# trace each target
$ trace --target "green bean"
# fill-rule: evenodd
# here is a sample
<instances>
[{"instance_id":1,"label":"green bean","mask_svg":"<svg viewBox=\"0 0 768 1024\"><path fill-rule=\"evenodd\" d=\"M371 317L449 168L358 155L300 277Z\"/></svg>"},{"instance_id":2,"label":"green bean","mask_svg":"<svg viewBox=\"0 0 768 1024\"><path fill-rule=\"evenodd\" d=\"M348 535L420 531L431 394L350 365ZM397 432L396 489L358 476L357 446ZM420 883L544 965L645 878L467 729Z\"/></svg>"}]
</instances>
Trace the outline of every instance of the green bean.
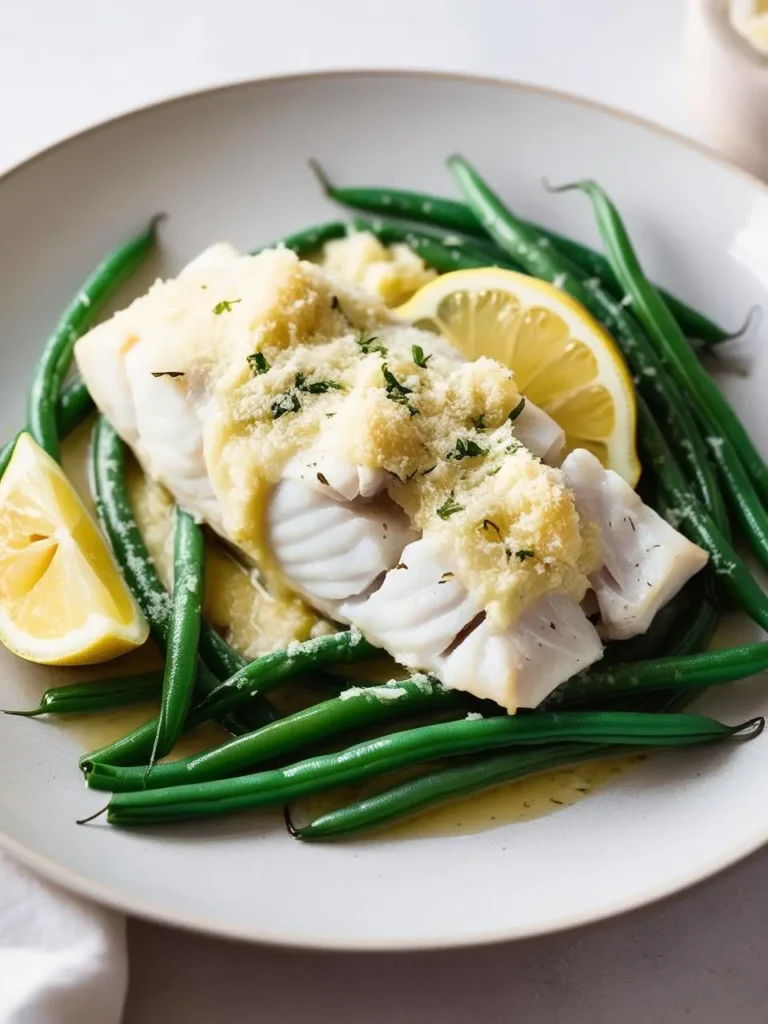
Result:
<instances>
[{"instance_id":1,"label":"green bean","mask_svg":"<svg viewBox=\"0 0 768 1024\"><path fill-rule=\"evenodd\" d=\"M493 755L465 764L443 768L402 783L380 793L322 815L305 827L296 829L289 825L294 838L311 841L338 838L385 825L420 812L438 803L467 796L484 789L538 772L595 758L626 754L630 748L624 747L609 748L574 744ZM712 626L714 608L705 601L697 618L696 627L690 629L689 642L698 643ZM666 698L666 710L690 698L690 691L683 691Z\"/></svg>"},{"instance_id":2,"label":"green bean","mask_svg":"<svg viewBox=\"0 0 768 1024\"><path fill-rule=\"evenodd\" d=\"M286 648L265 655L245 666L205 697L194 710L196 720L203 721L211 717L218 717L249 704L254 698L286 681L308 674L327 666L351 663L371 656L377 651L357 630L347 630L333 634L320 636L300 643L294 642Z\"/></svg>"},{"instance_id":3,"label":"green bean","mask_svg":"<svg viewBox=\"0 0 768 1024\"><path fill-rule=\"evenodd\" d=\"M738 417L716 384L704 369L688 345L674 317L653 284L647 279L635 252L625 226L616 208L604 191L593 181L584 181L563 188L583 190L591 200L609 261L632 303L632 307L678 385L694 399L701 413L734 448L733 458L740 459L764 502L768 502L768 467L754 445Z\"/></svg>"},{"instance_id":4,"label":"green bean","mask_svg":"<svg viewBox=\"0 0 768 1024\"><path fill-rule=\"evenodd\" d=\"M133 238L102 262L87 280L63 314L55 330L46 343L34 373L28 401L27 423L30 434L45 451L58 461L60 453L59 434L57 423L57 406L62 385L70 366L75 342L94 323L105 303L144 259L154 246L158 220L156 216L143 232Z\"/></svg>"},{"instance_id":5,"label":"green bean","mask_svg":"<svg viewBox=\"0 0 768 1024\"><path fill-rule=\"evenodd\" d=\"M56 686L50 688L43 693L38 707L28 710L7 710L2 713L24 717L35 717L49 714L94 713L160 698L162 690L163 671L155 671L137 675L130 675Z\"/></svg>"},{"instance_id":6,"label":"green bean","mask_svg":"<svg viewBox=\"0 0 768 1024\"><path fill-rule=\"evenodd\" d=\"M150 624L152 635L162 648L166 647L170 612L170 598L159 576L136 523L125 484L126 447L106 419L99 417L94 430L92 453L92 480L99 520L110 542L125 580ZM246 664L245 660L225 642L208 623L204 622L201 628L200 647L201 656L212 673L220 679L228 678Z\"/></svg>"},{"instance_id":7,"label":"green bean","mask_svg":"<svg viewBox=\"0 0 768 1024\"><path fill-rule=\"evenodd\" d=\"M167 633L166 658L160 714L148 770L154 767L155 760L170 753L182 733L191 704L196 675L204 583L205 544L202 531L189 513L177 507L174 534L174 577L171 608Z\"/></svg>"},{"instance_id":8,"label":"green bean","mask_svg":"<svg viewBox=\"0 0 768 1024\"><path fill-rule=\"evenodd\" d=\"M318 841L340 838L388 825L405 818L414 816L440 803L461 798L502 784L546 771L587 761L626 754L630 749L586 744L563 744L491 755L458 765L443 767L398 784L382 792L323 814L302 828L295 829L287 816L286 822L293 837L305 841Z\"/></svg>"},{"instance_id":9,"label":"green bean","mask_svg":"<svg viewBox=\"0 0 768 1024\"><path fill-rule=\"evenodd\" d=\"M198 686L199 691L208 693L197 706L193 707L185 725L188 730L212 719L220 720L236 735L258 728L262 723L258 721L249 729L243 720L262 694L286 682L305 676L326 665L333 666L365 657L376 651L356 632L347 631L299 643L295 642L288 648L265 655L247 665L228 680L213 687ZM133 766L145 764L150 754L158 720L154 718L118 740L85 755L80 760L81 767L90 762L96 762L119 766ZM234 729L230 724L235 713Z\"/></svg>"},{"instance_id":10,"label":"green bean","mask_svg":"<svg viewBox=\"0 0 768 1024\"><path fill-rule=\"evenodd\" d=\"M597 281L585 282L581 270L556 251L553 245L542 246L535 235L507 209L467 162L458 156L449 159L449 166L464 196L482 218L485 227L495 240L534 276L555 283L579 301L612 332L633 372L639 393L645 395L655 414L664 417L665 430L675 442L685 463L687 472L719 528L728 533L728 517L714 472L709 462L709 453L680 391L664 371L662 362L640 328L623 307L602 289Z\"/></svg>"},{"instance_id":11,"label":"green bean","mask_svg":"<svg viewBox=\"0 0 768 1024\"><path fill-rule=\"evenodd\" d=\"M606 645L601 664L612 664L639 660L660 652L683 616L691 611L693 604L693 588L689 586L685 588L673 598L657 612L648 630L644 633L626 640L612 641Z\"/></svg>"},{"instance_id":12,"label":"green bean","mask_svg":"<svg viewBox=\"0 0 768 1024\"><path fill-rule=\"evenodd\" d=\"M672 657L680 655L696 653L707 648L715 633L720 619L720 613L717 608L709 599L705 599L699 606L695 614L690 620L686 626L676 633L674 641L666 653Z\"/></svg>"},{"instance_id":13,"label":"green bean","mask_svg":"<svg viewBox=\"0 0 768 1024\"><path fill-rule=\"evenodd\" d=\"M92 447L92 485L99 521L109 541L125 580L150 625L151 634L164 650L167 640L170 610L170 598L159 577L134 518L125 486L126 448L112 427L104 417L99 417L94 428Z\"/></svg>"},{"instance_id":14,"label":"green bean","mask_svg":"<svg viewBox=\"0 0 768 1024\"><path fill-rule=\"evenodd\" d=\"M542 707L572 706L594 698L609 698L672 688L700 691L713 685L749 678L768 670L768 643L755 643L696 654L676 655L602 669L593 667L588 673L576 676L560 686L544 701Z\"/></svg>"},{"instance_id":15,"label":"green bean","mask_svg":"<svg viewBox=\"0 0 768 1024\"><path fill-rule=\"evenodd\" d=\"M388 825L404 818L413 816L437 804L458 799L501 784L545 771L585 761L628 754L631 748L625 746L605 747L583 744L562 744L539 749L507 752L477 759L457 766L451 765L403 782L379 793L321 815L306 826L296 829L287 817L291 835L300 840L315 841L340 838ZM760 724L752 735L756 735L762 729Z\"/></svg>"},{"instance_id":16,"label":"green bean","mask_svg":"<svg viewBox=\"0 0 768 1024\"><path fill-rule=\"evenodd\" d=\"M725 484L725 489L751 549L764 568L768 570L768 516L755 487L734 450L730 441L725 436L713 436L705 419L696 406L692 406L692 411L699 421L705 441L709 446L713 460L716 465Z\"/></svg>"},{"instance_id":17,"label":"green bean","mask_svg":"<svg viewBox=\"0 0 768 1024\"><path fill-rule=\"evenodd\" d=\"M84 383L78 379L68 386L60 395L57 412L58 437L62 439L69 435L87 416L94 408L94 403ZM19 430L15 436L0 449L0 478L3 476L13 453L18 436L25 431Z\"/></svg>"},{"instance_id":18,"label":"green bean","mask_svg":"<svg viewBox=\"0 0 768 1024\"><path fill-rule=\"evenodd\" d=\"M342 221L330 221L296 232L266 246L253 250L252 254L256 255L264 250L280 247L290 249L302 258L311 255L319 250L326 242L343 237L348 233L348 225Z\"/></svg>"},{"instance_id":19,"label":"green bean","mask_svg":"<svg viewBox=\"0 0 768 1024\"><path fill-rule=\"evenodd\" d=\"M694 674L697 668L679 669L685 661L684 656L696 654L707 649L716 631L720 615L718 610L709 600L705 600L665 652L665 657L656 662L646 662L648 666L660 663L666 670L666 682L645 672L635 676L634 669L638 663L617 666L618 672L611 672L601 664L563 685L545 700L544 706L561 709L606 708L652 712L680 711L703 694L708 686L706 681L697 682ZM674 686L684 678L683 685Z\"/></svg>"},{"instance_id":20,"label":"green bean","mask_svg":"<svg viewBox=\"0 0 768 1024\"><path fill-rule=\"evenodd\" d=\"M86 385L81 379L77 378L62 391L59 397L57 412L57 419L58 431L60 439L69 435L95 409L95 405Z\"/></svg>"},{"instance_id":21,"label":"green bean","mask_svg":"<svg viewBox=\"0 0 768 1024\"><path fill-rule=\"evenodd\" d=\"M146 765L152 754L159 718L155 716L132 731L105 745L90 751L82 756L79 761L81 770L85 764L97 763L107 763L118 766Z\"/></svg>"},{"instance_id":22,"label":"green bean","mask_svg":"<svg viewBox=\"0 0 768 1024\"><path fill-rule=\"evenodd\" d=\"M666 653L670 656L699 652L707 649L716 632L720 616L717 609L708 599L701 606L696 615L679 635L678 640ZM681 687L666 692L658 691L642 698L638 705L639 710L653 711L662 713L685 710L693 700L702 695L703 691Z\"/></svg>"},{"instance_id":23,"label":"green bean","mask_svg":"<svg viewBox=\"0 0 768 1024\"><path fill-rule=\"evenodd\" d=\"M362 187L340 188L334 186L316 160L309 162L326 195L345 206L367 212L383 218L394 217L430 225L454 232L459 232L487 242L487 235L479 219L467 205L453 200L405 190ZM623 300L625 292L609 262L603 255L588 247L538 224L528 221L521 221L525 227L539 236L539 240L551 244L589 276L595 276L616 300ZM710 345L730 340L740 335L741 331L729 333L702 314L667 292L661 293L686 335Z\"/></svg>"},{"instance_id":24,"label":"green bean","mask_svg":"<svg viewBox=\"0 0 768 1024\"><path fill-rule=\"evenodd\" d=\"M519 266L507 257L502 259L493 257L478 246L467 242L456 236L447 235L439 236L425 232L367 220L360 218L354 218L353 225L357 231L371 231L382 244L403 243L423 259L427 265L441 274L458 270L480 268L495 264L506 268L520 270Z\"/></svg>"},{"instance_id":25,"label":"green bean","mask_svg":"<svg viewBox=\"0 0 768 1024\"><path fill-rule=\"evenodd\" d=\"M160 788L195 782L205 782L231 777L269 761L331 739L339 734L423 710L442 711L480 704L461 691L447 691L436 681L423 675L411 679L380 685L353 687L341 696L330 699L265 726L256 732L233 739L210 750L170 763L157 765L146 779L144 767L119 767L97 762L82 765L89 787L122 792L146 788Z\"/></svg>"},{"instance_id":26,"label":"green bean","mask_svg":"<svg viewBox=\"0 0 768 1024\"><path fill-rule=\"evenodd\" d=\"M746 565L721 532L690 490L661 430L640 396L638 396L638 411L641 445L654 468L660 484L668 496L680 529L709 553L712 567L718 581L741 609L764 629L768 630L768 599Z\"/></svg>"},{"instance_id":27,"label":"green bean","mask_svg":"<svg viewBox=\"0 0 768 1024\"><path fill-rule=\"evenodd\" d=\"M211 816L260 807L279 805L307 795L429 761L519 744L543 744L563 740L647 746L690 745L762 730L763 720L755 718L732 727L701 716L598 712L567 712L498 717L436 724L394 733L358 744L342 752L317 756L287 767L224 780L115 794L108 807L108 822L115 824L140 824Z\"/></svg>"},{"instance_id":28,"label":"green bean","mask_svg":"<svg viewBox=\"0 0 768 1024\"><path fill-rule=\"evenodd\" d=\"M152 635L161 648L165 650L169 626L170 598L161 581L134 517L125 484L126 448L112 427L103 417L99 417L94 428L91 458L92 482L98 517L114 553L124 579L149 622ZM201 693L212 691L222 679L227 679L247 663L225 642L207 622L202 621L200 638L200 653L203 664L198 670L196 686ZM91 756L104 756L110 751L114 757L129 758L129 763L142 763L150 755L156 722L152 720L130 734L119 744L112 744L93 752ZM276 714L267 701L256 701L244 713L246 721L230 719L223 724L234 733L248 731L276 718Z\"/></svg>"}]
</instances>

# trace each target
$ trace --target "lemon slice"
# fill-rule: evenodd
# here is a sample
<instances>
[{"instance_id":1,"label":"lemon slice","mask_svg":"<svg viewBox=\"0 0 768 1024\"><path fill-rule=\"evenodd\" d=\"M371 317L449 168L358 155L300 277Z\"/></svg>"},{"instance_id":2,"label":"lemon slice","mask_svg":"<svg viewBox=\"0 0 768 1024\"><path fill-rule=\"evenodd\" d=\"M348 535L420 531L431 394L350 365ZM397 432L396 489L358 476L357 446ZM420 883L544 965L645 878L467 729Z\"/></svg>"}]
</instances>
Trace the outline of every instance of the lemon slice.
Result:
<instances>
[{"instance_id":1,"label":"lemon slice","mask_svg":"<svg viewBox=\"0 0 768 1024\"><path fill-rule=\"evenodd\" d=\"M595 454L605 467L616 471L634 486L641 472L635 448L635 403L633 382L615 342L578 302L552 285L526 275L497 268L481 268L448 273L427 284L394 312L419 327L442 335L468 359L489 356L513 369L519 391L554 418L566 433L566 452L583 447Z\"/></svg>"},{"instance_id":2,"label":"lemon slice","mask_svg":"<svg viewBox=\"0 0 768 1024\"><path fill-rule=\"evenodd\" d=\"M110 660L142 644L148 637L148 625L125 584L98 527L57 463L49 457L28 434L22 434L0 485L0 640L15 654L33 662L60 665L84 665Z\"/></svg>"}]
</instances>

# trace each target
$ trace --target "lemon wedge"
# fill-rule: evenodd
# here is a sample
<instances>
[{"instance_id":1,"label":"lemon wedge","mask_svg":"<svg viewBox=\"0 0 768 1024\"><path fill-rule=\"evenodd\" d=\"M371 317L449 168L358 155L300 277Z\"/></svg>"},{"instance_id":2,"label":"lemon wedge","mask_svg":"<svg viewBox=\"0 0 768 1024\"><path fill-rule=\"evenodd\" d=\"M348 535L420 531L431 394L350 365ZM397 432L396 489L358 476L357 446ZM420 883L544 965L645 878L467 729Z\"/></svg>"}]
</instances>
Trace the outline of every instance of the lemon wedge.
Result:
<instances>
[{"instance_id":1,"label":"lemon wedge","mask_svg":"<svg viewBox=\"0 0 768 1024\"><path fill-rule=\"evenodd\" d=\"M566 435L566 452L583 447L597 456L605 467L616 471L634 487L641 472L635 448L635 402L633 382L615 342L579 303L553 285L519 273L498 268L481 268L448 273L421 288L410 300L393 312L416 326L442 335L469 360L488 355L513 369L519 391L544 410L561 426Z\"/></svg>"},{"instance_id":2,"label":"lemon wedge","mask_svg":"<svg viewBox=\"0 0 768 1024\"><path fill-rule=\"evenodd\" d=\"M33 662L56 665L86 665L113 659L144 643L148 635L148 625L125 584L98 527L60 467L25 433L19 438L14 453L0 484L0 640L15 654Z\"/></svg>"}]
</instances>

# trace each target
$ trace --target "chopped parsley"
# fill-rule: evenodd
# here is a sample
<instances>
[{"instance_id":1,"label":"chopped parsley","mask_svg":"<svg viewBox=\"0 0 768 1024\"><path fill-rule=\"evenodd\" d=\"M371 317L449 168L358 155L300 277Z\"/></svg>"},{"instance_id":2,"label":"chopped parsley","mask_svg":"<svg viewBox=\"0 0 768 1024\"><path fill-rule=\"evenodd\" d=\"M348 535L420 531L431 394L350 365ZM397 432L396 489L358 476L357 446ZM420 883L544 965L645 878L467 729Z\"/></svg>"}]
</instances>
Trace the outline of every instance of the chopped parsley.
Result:
<instances>
[{"instance_id":1,"label":"chopped parsley","mask_svg":"<svg viewBox=\"0 0 768 1024\"><path fill-rule=\"evenodd\" d=\"M508 419L510 422L514 422L519 416L523 412L526 402L525 398L521 397L518 403L509 414Z\"/></svg>"},{"instance_id":2,"label":"chopped parsley","mask_svg":"<svg viewBox=\"0 0 768 1024\"><path fill-rule=\"evenodd\" d=\"M364 333L363 331L356 340L363 354L376 354L387 355L387 348L379 342L377 336Z\"/></svg>"},{"instance_id":3,"label":"chopped parsley","mask_svg":"<svg viewBox=\"0 0 768 1024\"><path fill-rule=\"evenodd\" d=\"M473 418L472 422L474 427L477 431L482 431L486 429L484 414L481 414L478 418Z\"/></svg>"},{"instance_id":4,"label":"chopped parsley","mask_svg":"<svg viewBox=\"0 0 768 1024\"><path fill-rule=\"evenodd\" d=\"M465 507L456 501L453 491L451 493L444 503L437 510L437 514L441 519L446 520L456 513L462 511Z\"/></svg>"},{"instance_id":5,"label":"chopped parsley","mask_svg":"<svg viewBox=\"0 0 768 1024\"><path fill-rule=\"evenodd\" d=\"M535 557L535 551L532 549L521 549L515 552L516 557L522 564L526 559Z\"/></svg>"},{"instance_id":6,"label":"chopped parsley","mask_svg":"<svg viewBox=\"0 0 768 1024\"><path fill-rule=\"evenodd\" d=\"M301 402L299 397L295 390L291 390L281 396L272 403L271 408L272 418L277 419L286 414L300 411L301 407Z\"/></svg>"},{"instance_id":7,"label":"chopped parsley","mask_svg":"<svg viewBox=\"0 0 768 1024\"><path fill-rule=\"evenodd\" d=\"M311 380L308 381L304 373L298 372L295 378L295 388L299 391L308 394L318 395L327 393L330 390L344 390L344 385L339 382L327 379Z\"/></svg>"},{"instance_id":8,"label":"chopped parsley","mask_svg":"<svg viewBox=\"0 0 768 1024\"><path fill-rule=\"evenodd\" d=\"M398 381L394 375L388 368L387 364L384 364L382 368L387 396L390 400L407 408L411 416L419 415L419 411L411 404L408 398L413 392L410 388Z\"/></svg>"},{"instance_id":9,"label":"chopped parsley","mask_svg":"<svg viewBox=\"0 0 768 1024\"><path fill-rule=\"evenodd\" d=\"M263 353L257 352L247 356L247 361L250 366L254 376L264 374L270 369L270 365Z\"/></svg>"},{"instance_id":10,"label":"chopped parsley","mask_svg":"<svg viewBox=\"0 0 768 1024\"><path fill-rule=\"evenodd\" d=\"M225 312L230 312L235 304L239 303L243 300L239 299L227 300L223 300L217 303L213 308L213 313L216 315L220 315Z\"/></svg>"},{"instance_id":11,"label":"chopped parsley","mask_svg":"<svg viewBox=\"0 0 768 1024\"><path fill-rule=\"evenodd\" d=\"M301 404L300 393L315 395L327 393L330 389L343 390L343 385L338 382L330 380L308 380L303 372L296 372L294 387L274 401L271 406L272 419L277 419L286 414L298 412L302 408Z\"/></svg>"},{"instance_id":12,"label":"chopped parsley","mask_svg":"<svg viewBox=\"0 0 768 1024\"><path fill-rule=\"evenodd\" d=\"M423 348L416 344L412 346L412 355L415 365L421 368L427 368L427 364L433 355L425 356Z\"/></svg>"},{"instance_id":13,"label":"chopped parsley","mask_svg":"<svg viewBox=\"0 0 768 1024\"><path fill-rule=\"evenodd\" d=\"M177 378L185 376L184 371L157 371L150 374L155 378L168 377L173 378Z\"/></svg>"},{"instance_id":14,"label":"chopped parsley","mask_svg":"<svg viewBox=\"0 0 768 1024\"><path fill-rule=\"evenodd\" d=\"M460 461L466 458L472 458L488 455L488 449L482 447L473 440L458 438L454 448L445 455L446 459L451 460Z\"/></svg>"}]
</instances>

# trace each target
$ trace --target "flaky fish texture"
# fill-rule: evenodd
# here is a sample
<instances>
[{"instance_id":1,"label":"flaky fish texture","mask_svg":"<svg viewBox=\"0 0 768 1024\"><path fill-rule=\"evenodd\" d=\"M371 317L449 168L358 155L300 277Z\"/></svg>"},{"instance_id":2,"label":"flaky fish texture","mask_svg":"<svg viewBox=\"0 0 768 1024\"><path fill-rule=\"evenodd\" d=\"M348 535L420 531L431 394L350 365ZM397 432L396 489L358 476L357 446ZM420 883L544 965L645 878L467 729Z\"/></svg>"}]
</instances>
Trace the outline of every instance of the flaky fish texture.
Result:
<instances>
[{"instance_id":1,"label":"flaky fish texture","mask_svg":"<svg viewBox=\"0 0 768 1024\"><path fill-rule=\"evenodd\" d=\"M544 411L527 402L513 422L476 430L475 450L462 437L446 458L449 473L492 448L499 459L499 436L512 454L522 446L532 473L560 474L546 485L575 522L597 547L587 578L601 611L597 629L582 607L587 568L572 569L584 582L579 593L538 588L511 622L500 623L465 581L443 519L452 509L438 508L437 529L419 528L398 501L404 481L390 470L362 465L323 444L310 443L290 457L263 489L263 512L253 512L253 521L263 521L263 541L286 583L329 619L357 627L368 639L411 670L429 672L447 685L495 701L509 711L535 707L558 685L603 657L602 637L623 639L646 631L656 613L706 562L707 556L650 509L628 485L585 450L574 450L562 461L564 432ZM76 344L78 367L99 409L134 452L146 473L168 489L176 501L250 556L248 545L231 529L228 503L241 500L237 478L229 465L230 491L222 493L219 469L206 446L206 433L221 413L215 402L204 339L193 356L176 346L175 323L186 314L173 309L155 327L151 317L137 320L142 329L128 329L119 317L96 328ZM219 273L243 260L231 246L221 243L205 251L178 276L195 289L206 289L205 272ZM238 366L245 363L250 325L238 320L240 296L218 302L226 316L211 316L219 357L229 324L237 324ZM531 573L532 586L538 586L550 563L535 564L534 551L512 547L502 562L504 572ZM413 427L419 410L410 406L415 391L389 379L397 404L382 403ZM463 361L440 339L406 326L410 343L421 340L455 365ZM302 371L301 401L325 395L331 385ZM499 523L481 518L474 532L494 555ZM363 354L385 349L370 332L359 335ZM162 351L175 352L185 370L158 362ZM322 422L330 424L338 407L328 405ZM339 402L345 388L335 384L330 397ZM434 467L427 465L414 475L425 480ZM292 411L293 391L279 415ZM243 427L237 442L247 446L249 436ZM251 485L246 467L239 483Z\"/></svg>"}]
</instances>

